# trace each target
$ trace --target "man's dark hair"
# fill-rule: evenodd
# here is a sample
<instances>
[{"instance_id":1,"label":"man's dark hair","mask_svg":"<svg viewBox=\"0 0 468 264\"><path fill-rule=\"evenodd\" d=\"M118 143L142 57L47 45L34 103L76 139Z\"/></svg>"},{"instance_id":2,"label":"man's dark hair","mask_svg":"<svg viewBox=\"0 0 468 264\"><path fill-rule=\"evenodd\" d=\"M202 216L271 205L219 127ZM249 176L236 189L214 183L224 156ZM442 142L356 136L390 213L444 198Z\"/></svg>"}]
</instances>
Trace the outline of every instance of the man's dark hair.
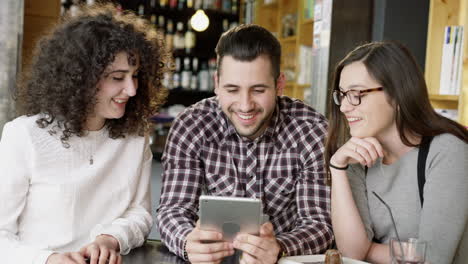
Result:
<instances>
[{"instance_id":1,"label":"man's dark hair","mask_svg":"<svg viewBox=\"0 0 468 264\"><path fill-rule=\"evenodd\" d=\"M217 55L217 61L218 77L221 70L222 59L226 56L231 56L235 59L241 61L247 61L249 62L254 60L261 55L266 55L270 60L272 68L272 74L276 82L277 78L279 77L280 71L281 46L278 40L266 29L257 25L250 24L248 25L241 25L231 29L224 33L219 40L215 50Z\"/></svg>"},{"instance_id":2,"label":"man's dark hair","mask_svg":"<svg viewBox=\"0 0 468 264\"><path fill-rule=\"evenodd\" d=\"M78 16L66 18L40 39L36 47L33 61L28 70L24 72L18 93L18 101L19 113L30 116L40 114L37 123L40 128L48 128L50 133L61 132L60 138L65 147L70 136L83 136L87 117L93 113L96 102L97 85L107 66L111 64L119 52L126 52L129 56L129 64L134 65L137 57L140 64L138 74L138 93L129 99L124 116L118 119L108 119L105 124L108 129L111 138L118 138L133 134L143 135L149 128L148 118L155 114L164 101L167 95L167 91L161 84L163 74L167 69L166 62L169 56L164 47L162 37L148 22L130 13L119 14L115 6L108 4L88 8L84 7Z\"/></svg>"}]
</instances>

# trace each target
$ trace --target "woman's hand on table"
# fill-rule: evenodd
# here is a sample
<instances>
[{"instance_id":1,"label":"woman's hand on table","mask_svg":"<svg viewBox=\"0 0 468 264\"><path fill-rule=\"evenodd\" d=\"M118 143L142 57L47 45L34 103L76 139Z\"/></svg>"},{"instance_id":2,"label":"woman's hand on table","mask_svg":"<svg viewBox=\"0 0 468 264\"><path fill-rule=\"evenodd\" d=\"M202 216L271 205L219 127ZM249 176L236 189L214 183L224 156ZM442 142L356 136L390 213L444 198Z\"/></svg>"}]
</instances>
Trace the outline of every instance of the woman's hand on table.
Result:
<instances>
[{"instance_id":1,"label":"woman's hand on table","mask_svg":"<svg viewBox=\"0 0 468 264\"><path fill-rule=\"evenodd\" d=\"M85 257L89 259L89 264L121 264L122 258L119 252L120 248L117 239L112 236L108 235L99 235L93 242L81 248L80 253Z\"/></svg>"},{"instance_id":2,"label":"woman's hand on table","mask_svg":"<svg viewBox=\"0 0 468 264\"><path fill-rule=\"evenodd\" d=\"M47 258L46 264L87 264L85 258L81 253L77 252L67 252L63 253L54 253Z\"/></svg>"}]
</instances>

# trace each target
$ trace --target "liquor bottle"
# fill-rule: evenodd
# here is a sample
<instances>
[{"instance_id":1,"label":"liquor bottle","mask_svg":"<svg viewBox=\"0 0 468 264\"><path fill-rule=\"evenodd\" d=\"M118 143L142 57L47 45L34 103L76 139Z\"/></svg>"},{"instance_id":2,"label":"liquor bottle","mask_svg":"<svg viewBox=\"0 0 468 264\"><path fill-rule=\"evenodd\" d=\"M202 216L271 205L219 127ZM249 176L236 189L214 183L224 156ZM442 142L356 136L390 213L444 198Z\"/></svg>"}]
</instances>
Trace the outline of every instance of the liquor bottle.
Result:
<instances>
[{"instance_id":1,"label":"liquor bottle","mask_svg":"<svg viewBox=\"0 0 468 264\"><path fill-rule=\"evenodd\" d=\"M72 3L70 7L69 8L70 16L73 17L77 16L80 10L79 6L76 4Z\"/></svg>"},{"instance_id":2,"label":"liquor bottle","mask_svg":"<svg viewBox=\"0 0 468 264\"><path fill-rule=\"evenodd\" d=\"M168 0L160 0L159 2L159 6L162 8L166 8Z\"/></svg>"},{"instance_id":3,"label":"liquor bottle","mask_svg":"<svg viewBox=\"0 0 468 264\"><path fill-rule=\"evenodd\" d=\"M180 57L176 57L175 60L175 70L173 76L173 88L176 89L180 89L181 87L181 61Z\"/></svg>"},{"instance_id":4,"label":"liquor bottle","mask_svg":"<svg viewBox=\"0 0 468 264\"><path fill-rule=\"evenodd\" d=\"M229 28L230 29L237 27L239 25L238 22L234 21L230 23Z\"/></svg>"},{"instance_id":5,"label":"liquor bottle","mask_svg":"<svg viewBox=\"0 0 468 264\"><path fill-rule=\"evenodd\" d=\"M224 32L228 31L229 27L229 23L228 19L223 19L222 23L222 27L223 31Z\"/></svg>"},{"instance_id":6,"label":"liquor bottle","mask_svg":"<svg viewBox=\"0 0 468 264\"><path fill-rule=\"evenodd\" d=\"M214 77L213 79L215 72L216 74L216 60L215 58L211 58L208 62L209 70L208 68L209 76L209 90L214 90Z\"/></svg>"},{"instance_id":7,"label":"liquor bottle","mask_svg":"<svg viewBox=\"0 0 468 264\"><path fill-rule=\"evenodd\" d=\"M227 13L231 13L231 8L232 10L231 4L231 0L222 0L222 11Z\"/></svg>"},{"instance_id":8,"label":"liquor bottle","mask_svg":"<svg viewBox=\"0 0 468 264\"><path fill-rule=\"evenodd\" d=\"M202 3L203 5L203 1L201 0L194 0L194 9L197 10L202 8L203 7Z\"/></svg>"},{"instance_id":9,"label":"liquor bottle","mask_svg":"<svg viewBox=\"0 0 468 264\"><path fill-rule=\"evenodd\" d=\"M169 19L167 22L167 26L165 38L166 44L166 48L168 51L172 51L174 44L174 33L173 24L172 20Z\"/></svg>"},{"instance_id":10,"label":"liquor bottle","mask_svg":"<svg viewBox=\"0 0 468 264\"><path fill-rule=\"evenodd\" d=\"M175 0L169 0L169 6L172 10L173 9L177 8L177 2L179 1Z\"/></svg>"},{"instance_id":11,"label":"liquor bottle","mask_svg":"<svg viewBox=\"0 0 468 264\"><path fill-rule=\"evenodd\" d=\"M156 0L150 0L150 7L152 12L152 8L153 10L156 6Z\"/></svg>"},{"instance_id":12,"label":"liquor bottle","mask_svg":"<svg viewBox=\"0 0 468 264\"><path fill-rule=\"evenodd\" d=\"M232 0L231 9L231 13L233 14L237 14L238 10L238 0Z\"/></svg>"},{"instance_id":13,"label":"liquor bottle","mask_svg":"<svg viewBox=\"0 0 468 264\"><path fill-rule=\"evenodd\" d=\"M185 9L186 0L178 0L178 4L177 6L178 10L182 10Z\"/></svg>"},{"instance_id":14,"label":"liquor bottle","mask_svg":"<svg viewBox=\"0 0 468 264\"><path fill-rule=\"evenodd\" d=\"M195 57L192 60L192 74L190 82L190 90L197 90L198 88L198 59L199 58Z\"/></svg>"},{"instance_id":15,"label":"liquor bottle","mask_svg":"<svg viewBox=\"0 0 468 264\"><path fill-rule=\"evenodd\" d=\"M140 16L144 16L145 10L143 2L142 4L141 2L138 6L138 15Z\"/></svg>"},{"instance_id":16,"label":"liquor bottle","mask_svg":"<svg viewBox=\"0 0 468 264\"><path fill-rule=\"evenodd\" d=\"M205 62L201 64L201 69L199 73L199 87L200 91L209 91L209 77L208 66L206 62Z\"/></svg>"},{"instance_id":17,"label":"liquor bottle","mask_svg":"<svg viewBox=\"0 0 468 264\"><path fill-rule=\"evenodd\" d=\"M168 71L164 73L164 76L162 84L165 88L169 89L173 89L173 73L170 71Z\"/></svg>"},{"instance_id":18,"label":"liquor bottle","mask_svg":"<svg viewBox=\"0 0 468 264\"><path fill-rule=\"evenodd\" d=\"M186 3L187 8L193 8L194 6L194 0L187 0Z\"/></svg>"},{"instance_id":19,"label":"liquor bottle","mask_svg":"<svg viewBox=\"0 0 468 264\"><path fill-rule=\"evenodd\" d=\"M165 33L165 17L162 15L161 14L158 18L158 28L157 26L158 30L160 30L164 35Z\"/></svg>"},{"instance_id":20,"label":"liquor bottle","mask_svg":"<svg viewBox=\"0 0 468 264\"><path fill-rule=\"evenodd\" d=\"M195 48L196 42L196 36L191 27L190 20L187 24L187 30L185 33L185 52L188 54L192 53L194 46Z\"/></svg>"},{"instance_id":21,"label":"liquor bottle","mask_svg":"<svg viewBox=\"0 0 468 264\"><path fill-rule=\"evenodd\" d=\"M95 2L95 0L86 0L86 4L89 6L93 5Z\"/></svg>"},{"instance_id":22,"label":"liquor bottle","mask_svg":"<svg viewBox=\"0 0 468 264\"><path fill-rule=\"evenodd\" d=\"M214 5L214 4L213 0L204 0L202 1L203 3L203 9L207 10L208 9L213 9Z\"/></svg>"},{"instance_id":23,"label":"liquor bottle","mask_svg":"<svg viewBox=\"0 0 468 264\"><path fill-rule=\"evenodd\" d=\"M214 9L220 11L222 7L222 0L214 0Z\"/></svg>"},{"instance_id":24,"label":"liquor bottle","mask_svg":"<svg viewBox=\"0 0 468 264\"><path fill-rule=\"evenodd\" d=\"M183 31L183 23L179 21L178 23L177 21L177 30L174 36L174 41L173 45L175 53L176 52L180 52L184 50L185 41L185 37Z\"/></svg>"},{"instance_id":25,"label":"liquor bottle","mask_svg":"<svg viewBox=\"0 0 468 264\"><path fill-rule=\"evenodd\" d=\"M154 14L153 13L150 17L150 21L152 25L156 28L157 24L157 16Z\"/></svg>"},{"instance_id":26,"label":"liquor bottle","mask_svg":"<svg viewBox=\"0 0 468 264\"><path fill-rule=\"evenodd\" d=\"M122 8L121 4L117 4L116 7L116 11L118 15L119 13L119 15L123 13L123 6Z\"/></svg>"},{"instance_id":27,"label":"liquor bottle","mask_svg":"<svg viewBox=\"0 0 468 264\"><path fill-rule=\"evenodd\" d=\"M183 70L181 76L181 84L182 88L188 90L190 87L190 80L192 72L191 73L190 66L190 59L189 57L185 57L183 63Z\"/></svg>"}]
</instances>

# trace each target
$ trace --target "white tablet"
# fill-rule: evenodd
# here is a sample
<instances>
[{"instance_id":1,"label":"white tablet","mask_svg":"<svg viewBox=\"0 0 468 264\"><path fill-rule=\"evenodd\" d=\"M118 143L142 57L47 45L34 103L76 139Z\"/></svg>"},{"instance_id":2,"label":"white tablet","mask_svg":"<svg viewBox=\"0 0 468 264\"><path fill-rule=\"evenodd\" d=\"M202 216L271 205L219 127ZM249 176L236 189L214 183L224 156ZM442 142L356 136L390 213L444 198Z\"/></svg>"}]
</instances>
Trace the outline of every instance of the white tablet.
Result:
<instances>
[{"instance_id":1,"label":"white tablet","mask_svg":"<svg viewBox=\"0 0 468 264\"><path fill-rule=\"evenodd\" d=\"M201 229L222 232L225 241L232 241L238 233L247 233L255 235L258 235L260 227L263 221L262 216L262 205L261 200L255 198L225 197L201 195L200 198L200 221Z\"/></svg>"}]
</instances>

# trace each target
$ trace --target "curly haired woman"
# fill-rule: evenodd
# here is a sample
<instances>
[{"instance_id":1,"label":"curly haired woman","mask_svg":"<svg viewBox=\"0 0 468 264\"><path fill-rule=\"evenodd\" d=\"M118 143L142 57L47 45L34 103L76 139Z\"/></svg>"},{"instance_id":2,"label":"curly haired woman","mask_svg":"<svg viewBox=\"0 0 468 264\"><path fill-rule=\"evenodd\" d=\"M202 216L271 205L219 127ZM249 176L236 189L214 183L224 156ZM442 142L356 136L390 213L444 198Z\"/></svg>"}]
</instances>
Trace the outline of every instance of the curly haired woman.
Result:
<instances>
[{"instance_id":1,"label":"curly haired woman","mask_svg":"<svg viewBox=\"0 0 468 264\"><path fill-rule=\"evenodd\" d=\"M86 263L86 258L92 263L121 263L121 254L127 254L130 250L143 244L152 226L150 191L150 177L152 157L148 143L148 118L155 113L166 97L167 91L160 86L168 54L164 51L161 36L145 21L132 14L119 14L113 5L102 5L86 9L76 17L65 20L39 41L30 69L23 79L18 94L18 106L22 115L5 125L0 143L0 167L2 182L0 189L0 251L3 263Z\"/></svg>"}]
</instances>

